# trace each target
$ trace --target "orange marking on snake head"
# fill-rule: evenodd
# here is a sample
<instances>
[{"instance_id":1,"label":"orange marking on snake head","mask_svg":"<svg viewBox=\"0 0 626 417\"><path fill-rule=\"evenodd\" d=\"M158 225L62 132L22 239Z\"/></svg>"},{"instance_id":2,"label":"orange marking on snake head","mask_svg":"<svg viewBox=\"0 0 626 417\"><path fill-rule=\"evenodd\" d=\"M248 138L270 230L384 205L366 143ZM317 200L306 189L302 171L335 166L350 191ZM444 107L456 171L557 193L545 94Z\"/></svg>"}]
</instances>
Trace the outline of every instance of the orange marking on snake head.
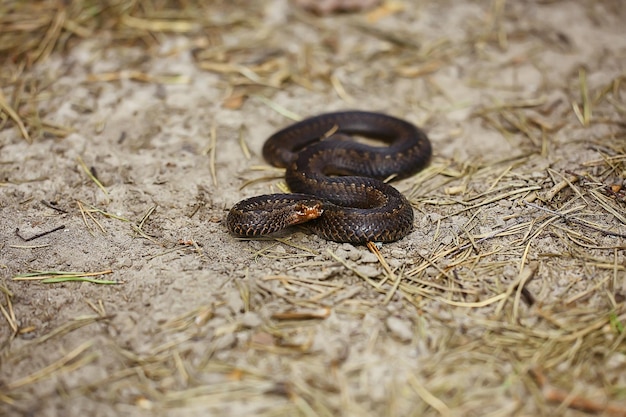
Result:
<instances>
[{"instance_id":1,"label":"orange marking on snake head","mask_svg":"<svg viewBox=\"0 0 626 417\"><path fill-rule=\"evenodd\" d=\"M296 222L293 224L298 224L315 219L321 216L324 210L323 209L321 203L316 203L312 205L301 203L296 206L294 215Z\"/></svg>"}]
</instances>

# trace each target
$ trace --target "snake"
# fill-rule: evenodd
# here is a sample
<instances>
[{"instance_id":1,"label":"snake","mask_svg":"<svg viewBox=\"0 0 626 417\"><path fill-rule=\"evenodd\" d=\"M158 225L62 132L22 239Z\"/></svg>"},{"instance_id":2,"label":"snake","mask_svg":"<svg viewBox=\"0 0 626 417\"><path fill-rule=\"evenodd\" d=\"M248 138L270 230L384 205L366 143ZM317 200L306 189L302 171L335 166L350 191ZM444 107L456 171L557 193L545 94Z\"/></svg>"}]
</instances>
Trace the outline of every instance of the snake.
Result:
<instances>
[{"instance_id":1,"label":"snake","mask_svg":"<svg viewBox=\"0 0 626 417\"><path fill-rule=\"evenodd\" d=\"M360 244L368 242L391 242L399 240L411 232L414 218L413 208L405 196L385 181L391 177L395 180L409 177L424 168L428 163L432 154L431 144L425 132L410 122L383 113L352 110L327 113L308 118L286 127L270 136L263 145L263 157L272 165L286 169L285 180L291 192L256 196L238 202L229 211L226 220L227 229L236 237L260 237L274 234L288 227L301 224L325 240ZM384 142L386 146L375 146L355 140L354 135Z\"/></svg>"}]
</instances>

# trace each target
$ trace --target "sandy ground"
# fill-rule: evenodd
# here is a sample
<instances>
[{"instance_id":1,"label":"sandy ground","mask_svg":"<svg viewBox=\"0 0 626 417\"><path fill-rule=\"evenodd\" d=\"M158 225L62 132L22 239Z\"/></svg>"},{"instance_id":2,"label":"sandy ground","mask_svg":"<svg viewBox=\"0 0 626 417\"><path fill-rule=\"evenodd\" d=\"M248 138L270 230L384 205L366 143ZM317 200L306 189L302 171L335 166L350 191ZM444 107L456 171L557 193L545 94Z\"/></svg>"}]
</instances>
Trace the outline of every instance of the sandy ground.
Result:
<instances>
[{"instance_id":1,"label":"sandy ground","mask_svg":"<svg viewBox=\"0 0 626 417\"><path fill-rule=\"evenodd\" d=\"M253 7L216 6L212 29L187 36L157 34L146 47L118 47L107 34L75 44L68 54L54 56L27 74L26 86L39 89L36 102L44 132L28 144L10 121L0 133L0 269L3 316L0 326L0 414L49 416L194 415L410 416L429 415L584 415L578 400L607 415L626 415L626 316L625 199L619 188L625 177L626 13L618 1L441 2L404 0L362 13L319 17L295 9L286 1L262 2ZM232 238L222 223L228 208L240 199L275 190L282 172L265 167L260 152L263 141L274 131L292 122L289 113L303 117L337 109L384 111L423 126L433 143L434 157L428 170L395 185L411 199L416 211L415 229L406 239L380 247L382 262L366 247L328 242L299 229L275 239L249 241ZM80 282L46 283L12 279L33 270L94 272L113 271L94 278L114 281L114 285ZM563 213L580 211L597 229L570 222L541 208ZM582 78L594 102L589 123L584 120ZM103 183L101 189L89 178L80 161ZM25 238L59 227L65 228L27 242Z\"/></svg>"}]
</instances>

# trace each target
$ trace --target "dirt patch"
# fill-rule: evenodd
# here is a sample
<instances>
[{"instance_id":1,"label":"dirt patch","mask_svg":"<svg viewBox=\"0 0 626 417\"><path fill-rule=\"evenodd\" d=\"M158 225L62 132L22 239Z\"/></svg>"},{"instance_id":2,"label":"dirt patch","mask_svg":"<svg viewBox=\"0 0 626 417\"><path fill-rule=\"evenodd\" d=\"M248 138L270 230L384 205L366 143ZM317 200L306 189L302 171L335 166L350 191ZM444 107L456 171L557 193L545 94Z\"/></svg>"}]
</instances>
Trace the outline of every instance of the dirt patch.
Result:
<instances>
[{"instance_id":1,"label":"dirt patch","mask_svg":"<svg viewBox=\"0 0 626 417\"><path fill-rule=\"evenodd\" d=\"M4 130L0 131L0 241L1 312L0 409L4 415L80 415L97 409L94 415L436 415L579 415L584 410L626 416L626 239L625 12L619 1L515 2L387 1L363 13L313 16L282 0L253 5L224 2L188 10L176 35L165 11L150 18L126 18L124 26L100 30L26 70L16 64L2 78ZM228 207L243 198L276 190L283 172L265 166L259 153L265 138L298 118L334 110L357 109L388 112L425 128L433 144L434 156L428 169L395 185L411 200L416 212L415 230L403 240L377 248L328 242L299 229L270 240L238 240L229 235L223 223ZM95 282L23 280L32 270L95 273ZM130 27L146 34L135 46L120 45ZM30 135L27 141L7 109L14 109Z\"/></svg>"}]
</instances>

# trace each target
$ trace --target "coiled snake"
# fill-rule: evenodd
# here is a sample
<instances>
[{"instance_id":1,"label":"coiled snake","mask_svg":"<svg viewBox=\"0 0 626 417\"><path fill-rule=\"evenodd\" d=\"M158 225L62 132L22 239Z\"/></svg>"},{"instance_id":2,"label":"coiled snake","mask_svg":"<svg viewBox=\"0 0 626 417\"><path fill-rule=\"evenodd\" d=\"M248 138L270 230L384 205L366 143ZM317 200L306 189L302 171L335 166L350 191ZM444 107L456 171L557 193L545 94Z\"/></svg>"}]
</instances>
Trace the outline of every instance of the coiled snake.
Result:
<instances>
[{"instance_id":1,"label":"coiled snake","mask_svg":"<svg viewBox=\"0 0 626 417\"><path fill-rule=\"evenodd\" d=\"M315 233L325 239L340 242L363 243L370 241L391 242L406 236L413 227L413 210L406 198L398 190L382 181L395 174L394 179L407 178L427 165L431 155L431 145L425 133L411 123L385 114L359 111L348 111L323 114L294 124L272 135L263 146L263 157L273 165L286 168L286 181L293 194L277 194L263 195L240 201L232 207L227 217L227 227L235 236L252 237L267 235L296 224L305 223ZM359 135L384 141L388 146L378 147L350 141L348 135Z\"/></svg>"}]
</instances>

